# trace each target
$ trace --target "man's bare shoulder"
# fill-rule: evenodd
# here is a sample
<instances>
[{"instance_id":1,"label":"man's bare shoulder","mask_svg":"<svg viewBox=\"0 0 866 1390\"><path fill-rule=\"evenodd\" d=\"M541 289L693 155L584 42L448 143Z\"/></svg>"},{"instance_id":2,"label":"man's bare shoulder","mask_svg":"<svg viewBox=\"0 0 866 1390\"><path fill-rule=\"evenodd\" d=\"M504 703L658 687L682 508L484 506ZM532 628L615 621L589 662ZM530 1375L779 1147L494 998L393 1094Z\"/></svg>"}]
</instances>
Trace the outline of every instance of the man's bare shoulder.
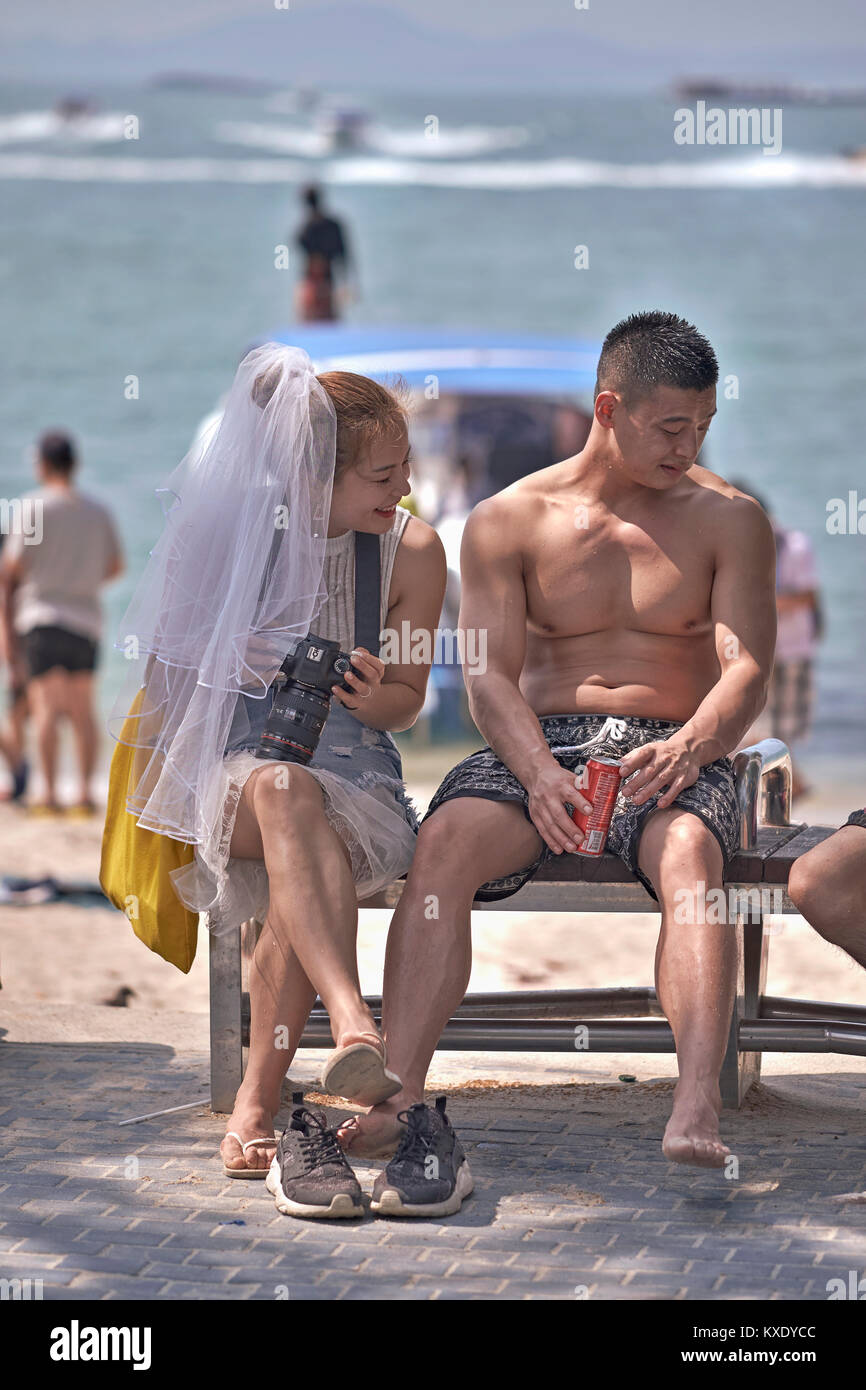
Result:
<instances>
[{"instance_id":1,"label":"man's bare shoulder","mask_svg":"<svg viewBox=\"0 0 866 1390\"><path fill-rule=\"evenodd\" d=\"M728 499L744 499L763 510L755 498L718 475L700 465L694 464L688 473L688 480L713 493Z\"/></svg>"},{"instance_id":2,"label":"man's bare shoulder","mask_svg":"<svg viewBox=\"0 0 866 1390\"><path fill-rule=\"evenodd\" d=\"M539 504L553 504L566 485L564 464L555 464L522 477L504 489L478 503L471 514L470 519L477 518L476 526L481 528L505 525L525 528L530 521L537 516Z\"/></svg>"},{"instance_id":3,"label":"man's bare shoulder","mask_svg":"<svg viewBox=\"0 0 866 1390\"><path fill-rule=\"evenodd\" d=\"M732 555L737 554L743 546L758 546L762 549L773 545L772 528L764 509L756 499L719 476L695 464L684 481L689 488L692 505L697 508L701 526L709 525L716 540L719 553L723 550Z\"/></svg>"},{"instance_id":4,"label":"man's bare shoulder","mask_svg":"<svg viewBox=\"0 0 866 1390\"><path fill-rule=\"evenodd\" d=\"M689 471L685 482L691 485L691 495L694 502L710 515L718 517L747 514L752 511L766 518L763 508L755 498L711 471L695 464Z\"/></svg>"}]
</instances>

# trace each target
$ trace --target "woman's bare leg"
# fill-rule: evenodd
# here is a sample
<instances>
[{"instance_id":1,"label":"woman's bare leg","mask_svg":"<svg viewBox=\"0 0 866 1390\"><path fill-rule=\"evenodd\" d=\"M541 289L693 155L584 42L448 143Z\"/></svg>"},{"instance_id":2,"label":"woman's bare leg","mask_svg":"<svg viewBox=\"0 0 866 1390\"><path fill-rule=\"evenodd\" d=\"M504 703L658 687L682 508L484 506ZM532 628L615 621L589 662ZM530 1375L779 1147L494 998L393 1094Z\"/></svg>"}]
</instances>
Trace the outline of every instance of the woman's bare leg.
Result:
<instances>
[{"instance_id":1,"label":"woman's bare leg","mask_svg":"<svg viewBox=\"0 0 866 1390\"><path fill-rule=\"evenodd\" d=\"M263 859L269 876L270 909L254 955L250 975L251 1029L248 1065L227 1128L240 1134L244 1140L271 1134L280 1099L280 1089L317 993L329 1011L333 1036L339 1047L376 1027L360 993L356 955L357 899L346 847L325 817L321 787L307 770L291 765L268 763L251 775L244 788L231 845L233 857ZM244 1160L235 1139L225 1139L221 1150L229 1166L268 1167L274 1146L249 1149Z\"/></svg>"}]
</instances>

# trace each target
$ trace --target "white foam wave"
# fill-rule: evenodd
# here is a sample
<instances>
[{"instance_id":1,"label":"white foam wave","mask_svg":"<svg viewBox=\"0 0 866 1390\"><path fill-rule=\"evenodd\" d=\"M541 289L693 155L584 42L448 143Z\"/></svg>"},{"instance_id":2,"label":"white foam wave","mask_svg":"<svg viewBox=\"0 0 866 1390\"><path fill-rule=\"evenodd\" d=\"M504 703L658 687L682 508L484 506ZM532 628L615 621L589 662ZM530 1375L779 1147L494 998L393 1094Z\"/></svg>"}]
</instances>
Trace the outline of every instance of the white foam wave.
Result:
<instances>
[{"instance_id":1,"label":"white foam wave","mask_svg":"<svg viewBox=\"0 0 866 1390\"><path fill-rule=\"evenodd\" d=\"M217 138L225 142L270 151L276 154L291 154L314 158L324 158L332 152L332 140L324 132L296 127L271 125L249 122L222 122L216 127Z\"/></svg>"},{"instance_id":2,"label":"white foam wave","mask_svg":"<svg viewBox=\"0 0 866 1390\"><path fill-rule=\"evenodd\" d=\"M470 156L519 147L527 143L530 134L524 127L465 127L452 131L440 131L428 135L425 130L409 129L398 130L372 125L364 128L358 139L358 144L365 152L399 156L439 159ZM222 122L217 127L217 137L223 141L282 154L295 154L320 159L335 153L331 135L324 130L250 122Z\"/></svg>"},{"instance_id":3,"label":"white foam wave","mask_svg":"<svg viewBox=\"0 0 866 1390\"><path fill-rule=\"evenodd\" d=\"M83 113L79 115L64 116L53 110L24 111L0 118L0 145L7 145L59 140L74 143L102 143L118 141L124 138L124 114L112 112L104 113Z\"/></svg>"},{"instance_id":4,"label":"white foam wave","mask_svg":"<svg viewBox=\"0 0 866 1390\"><path fill-rule=\"evenodd\" d=\"M529 132L523 127L501 127L466 126L455 130L438 130L435 135L415 129L392 130L376 127L371 131L367 144L386 154L433 158L464 157L524 146L529 141Z\"/></svg>"},{"instance_id":5,"label":"white foam wave","mask_svg":"<svg viewBox=\"0 0 866 1390\"><path fill-rule=\"evenodd\" d=\"M627 164L582 160L566 157L526 161L507 160L432 166L406 161L354 157L331 165L328 172L329 181L350 184L413 184L495 190L595 187L632 189L753 188L805 186L821 187L866 185L866 160L851 160L838 156L767 156L757 153L744 156L667 161L650 164Z\"/></svg>"},{"instance_id":6,"label":"white foam wave","mask_svg":"<svg viewBox=\"0 0 866 1390\"><path fill-rule=\"evenodd\" d=\"M359 156L327 162L320 175L324 182L362 185L415 185L503 191L554 188L601 187L632 189L685 189L797 187L861 187L866 185L866 162L830 156L791 156L767 157L757 154L742 157L627 165L562 158L533 161L482 161L447 164ZM256 159L115 157L0 153L0 178L9 179L139 183L278 183L306 177L308 166L297 160L274 158Z\"/></svg>"}]
</instances>

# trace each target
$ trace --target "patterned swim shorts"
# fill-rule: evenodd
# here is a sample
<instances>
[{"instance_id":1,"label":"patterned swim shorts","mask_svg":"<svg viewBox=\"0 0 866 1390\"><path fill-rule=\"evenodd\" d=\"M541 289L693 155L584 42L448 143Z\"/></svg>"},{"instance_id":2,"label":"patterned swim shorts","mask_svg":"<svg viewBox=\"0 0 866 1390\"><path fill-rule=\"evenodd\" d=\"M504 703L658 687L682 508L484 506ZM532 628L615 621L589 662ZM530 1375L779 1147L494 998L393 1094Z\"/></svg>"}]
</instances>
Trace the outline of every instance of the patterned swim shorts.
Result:
<instances>
[{"instance_id":1,"label":"patterned swim shorts","mask_svg":"<svg viewBox=\"0 0 866 1390\"><path fill-rule=\"evenodd\" d=\"M845 825L854 825L866 828L866 808L853 811L848 818Z\"/></svg>"},{"instance_id":2,"label":"patterned swim shorts","mask_svg":"<svg viewBox=\"0 0 866 1390\"><path fill-rule=\"evenodd\" d=\"M567 770L574 773L590 756L619 757L646 743L665 740L682 727L682 722L628 716L620 719L594 714L542 716L539 722L554 758ZM725 874L739 843L739 818L732 763L727 756L702 767L696 783L680 792L672 804L697 816L710 830L721 847ZM498 802L517 802L529 820L529 793L489 746L463 760L448 773L429 804L428 816L446 801L467 796ZM655 899L655 888L637 866L640 839L647 816L654 810L661 791L637 807L619 792L606 848L619 856ZM523 870L484 884L475 895L481 901L493 901L510 896L524 886L552 854L546 843L539 857Z\"/></svg>"}]
</instances>

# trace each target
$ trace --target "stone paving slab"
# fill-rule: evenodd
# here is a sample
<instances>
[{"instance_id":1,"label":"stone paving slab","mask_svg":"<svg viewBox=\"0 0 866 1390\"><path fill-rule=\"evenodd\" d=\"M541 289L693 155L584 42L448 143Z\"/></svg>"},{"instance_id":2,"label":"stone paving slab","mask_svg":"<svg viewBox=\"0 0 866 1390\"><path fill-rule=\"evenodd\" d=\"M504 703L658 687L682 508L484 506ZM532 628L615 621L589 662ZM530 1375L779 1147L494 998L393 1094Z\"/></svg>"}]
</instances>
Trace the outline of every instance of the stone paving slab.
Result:
<instances>
[{"instance_id":1,"label":"stone paving slab","mask_svg":"<svg viewBox=\"0 0 866 1390\"><path fill-rule=\"evenodd\" d=\"M520 1067L526 1085L504 1084L513 1060L487 1060L487 1082L456 1053L447 1058L449 1111L467 1150L477 1189L456 1216L439 1221L299 1222L278 1214L262 1183L225 1179L216 1150L225 1124L207 1105L207 1054L147 1043L20 1043L0 1042L0 1122L5 1155L0 1170L0 1274L7 1279L41 1279L45 1299L263 1300L452 1299L563 1300L823 1300L830 1278L866 1277L866 1205L839 1201L840 1195L866 1191L866 1069L848 1059L823 1058L827 1072L777 1075L753 1090L742 1112L726 1115L725 1136L739 1162L738 1178L668 1164L659 1149L673 1082L666 1078L636 1085L544 1083L558 1072L541 1054ZM201 1107L121 1127L120 1120L196 1098ZM320 1060L311 1052L298 1061L290 1087L310 1088ZM363 1188L369 1191L381 1162L357 1165Z\"/></svg>"}]
</instances>

